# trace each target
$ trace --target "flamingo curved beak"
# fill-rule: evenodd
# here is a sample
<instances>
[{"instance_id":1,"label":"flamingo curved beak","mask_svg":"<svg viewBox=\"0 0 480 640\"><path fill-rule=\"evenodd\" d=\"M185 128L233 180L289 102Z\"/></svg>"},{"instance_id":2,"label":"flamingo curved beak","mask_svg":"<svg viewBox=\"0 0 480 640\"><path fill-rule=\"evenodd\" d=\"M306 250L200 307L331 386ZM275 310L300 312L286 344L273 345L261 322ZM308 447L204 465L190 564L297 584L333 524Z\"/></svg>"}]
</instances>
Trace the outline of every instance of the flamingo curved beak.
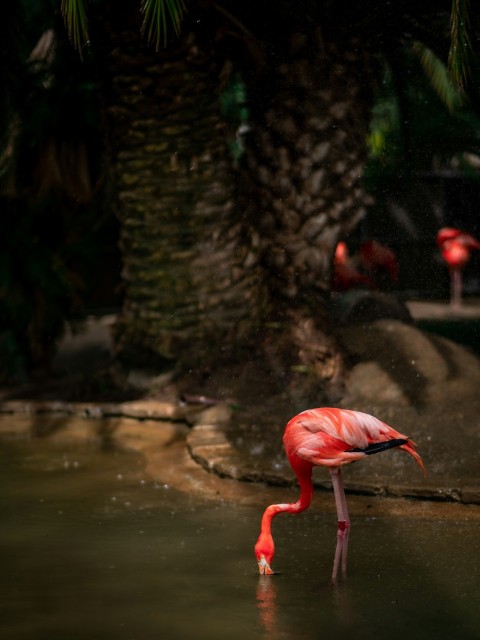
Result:
<instances>
[{"instance_id":1,"label":"flamingo curved beak","mask_svg":"<svg viewBox=\"0 0 480 640\"><path fill-rule=\"evenodd\" d=\"M275 573L271 568L269 564L264 555L261 555L260 560L258 560L258 566L260 575L272 575Z\"/></svg>"}]
</instances>

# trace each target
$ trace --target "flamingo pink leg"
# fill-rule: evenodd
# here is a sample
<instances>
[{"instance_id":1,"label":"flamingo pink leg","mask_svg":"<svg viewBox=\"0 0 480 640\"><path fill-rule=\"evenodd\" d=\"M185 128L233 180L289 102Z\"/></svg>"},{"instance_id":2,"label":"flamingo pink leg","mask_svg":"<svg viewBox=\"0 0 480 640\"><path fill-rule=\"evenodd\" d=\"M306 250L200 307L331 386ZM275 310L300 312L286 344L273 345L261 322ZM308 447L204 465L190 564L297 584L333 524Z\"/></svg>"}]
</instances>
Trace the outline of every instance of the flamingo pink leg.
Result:
<instances>
[{"instance_id":1,"label":"flamingo pink leg","mask_svg":"<svg viewBox=\"0 0 480 640\"><path fill-rule=\"evenodd\" d=\"M461 307L462 299L462 274L460 268L452 268L451 271L451 303L452 307L457 308Z\"/></svg>"},{"instance_id":2,"label":"flamingo pink leg","mask_svg":"<svg viewBox=\"0 0 480 640\"><path fill-rule=\"evenodd\" d=\"M339 567L341 563L343 577L346 573L348 545L349 532L351 524L349 518L341 470L337 467L329 468L331 476L334 492L337 514L338 523L337 534L337 542L332 573L332 581L336 581Z\"/></svg>"}]
</instances>

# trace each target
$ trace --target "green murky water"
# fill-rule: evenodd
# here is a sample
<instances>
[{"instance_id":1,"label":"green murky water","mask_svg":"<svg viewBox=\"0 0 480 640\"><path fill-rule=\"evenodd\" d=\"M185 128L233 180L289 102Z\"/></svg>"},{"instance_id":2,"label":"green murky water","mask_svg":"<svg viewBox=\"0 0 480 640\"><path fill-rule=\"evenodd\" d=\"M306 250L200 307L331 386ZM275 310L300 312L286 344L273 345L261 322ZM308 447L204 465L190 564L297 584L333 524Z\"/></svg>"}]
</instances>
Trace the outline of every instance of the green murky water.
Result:
<instances>
[{"instance_id":1,"label":"green murky water","mask_svg":"<svg viewBox=\"0 0 480 640\"><path fill-rule=\"evenodd\" d=\"M344 633L355 639L480 639L480 531L478 522L455 522L357 518L352 525L348 580L334 587L329 582L335 539L335 521L313 510L296 518L285 516L275 522L277 553L274 566L284 572L271 578L258 576L252 553L263 504L257 509L195 500L146 479L139 457L81 447L53 446L38 440L33 442L0 444L0 637L4 640L170 640L278 638L288 640L335 638Z\"/></svg>"}]
</instances>

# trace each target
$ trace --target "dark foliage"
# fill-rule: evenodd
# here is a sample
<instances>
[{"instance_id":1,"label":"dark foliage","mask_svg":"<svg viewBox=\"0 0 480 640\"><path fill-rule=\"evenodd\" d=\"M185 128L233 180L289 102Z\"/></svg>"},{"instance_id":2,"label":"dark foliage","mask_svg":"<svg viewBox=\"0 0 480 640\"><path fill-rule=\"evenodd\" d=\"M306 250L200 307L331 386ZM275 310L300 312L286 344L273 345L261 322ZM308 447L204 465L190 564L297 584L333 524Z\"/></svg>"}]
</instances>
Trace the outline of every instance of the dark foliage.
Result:
<instances>
[{"instance_id":1,"label":"dark foliage","mask_svg":"<svg viewBox=\"0 0 480 640\"><path fill-rule=\"evenodd\" d=\"M100 114L94 59L86 55L82 63L70 46L58 10L58 3L44 2L15 3L16 13L9 16L10 28L5 27L8 34L20 33L23 39L4 44L10 59L3 59L2 74L8 90L4 92L1 127L2 141L0 159L0 240L1 244L0 271L0 377L4 379L25 377L31 370L47 367L67 319L81 315L88 296L87 279L101 281L102 241L106 233L116 233L113 217L102 195L102 181L105 174ZM43 46L37 47L43 37Z\"/></svg>"}]
</instances>

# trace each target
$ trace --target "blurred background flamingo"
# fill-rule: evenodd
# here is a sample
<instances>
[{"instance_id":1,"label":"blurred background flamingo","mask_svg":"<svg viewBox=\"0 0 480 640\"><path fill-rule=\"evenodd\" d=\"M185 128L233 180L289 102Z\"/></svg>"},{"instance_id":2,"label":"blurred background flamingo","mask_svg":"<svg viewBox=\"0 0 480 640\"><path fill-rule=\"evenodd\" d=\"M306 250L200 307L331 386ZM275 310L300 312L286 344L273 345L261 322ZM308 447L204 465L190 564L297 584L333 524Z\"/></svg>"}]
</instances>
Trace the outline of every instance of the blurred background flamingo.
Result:
<instances>
[{"instance_id":1,"label":"blurred background flamingo","mask_svg":"<svg viewBox=\"0 0 480 640\"><path fill-rule=\"evenodd\" d=\"M472 249L480 249L480 243L472 235L452 227L443 227L437 233L437 245L441 252L442 257L448 266L450 273L450 302L453 308L460 308L462 301L462 272L470 258L470 253Z\"/></svg>"},{"instance_id":2,"label":"blurred background flamingo","mask_svg":"<svg viewBox=\"0 0 480 640\"><path fill-rule=\"evenodd\" d=\"M375 240L369 239L361 244L357 253L351 256L345 241L338 242L334 257L334 269L333 290L338 291L344 291L361 288L368 289L389 289L393 283L398 282L399 266L395 253L389 248Z\"/></svg>"},{"instance_id":3,"label":"blurred background flamingo","mask_svg":"<svg viewBox=\"0 0 480 640\"><path fill-rule=\"evenodd\" d=\"M399 265L395 253L388 247L373 239L368 239L361 244L358 254L360 264L368 275L375 281L380 288L384 285L390 285L398 281L399 273Z\"/></svg>"},{"instance_id":4,"label":"blurred background flamingo","mask_svg":"<svg viewBox=\"0 0 480 640\"><path fill-rule=\"evenodd\" d=\"M333 289L337 291L345 291L357 288L375 288L375 284L372 280L357 269L354 259L350 256L348 248L346 243L342 241L337 245L334 257L334 268Z\"/></svg>"}]
</instances>

